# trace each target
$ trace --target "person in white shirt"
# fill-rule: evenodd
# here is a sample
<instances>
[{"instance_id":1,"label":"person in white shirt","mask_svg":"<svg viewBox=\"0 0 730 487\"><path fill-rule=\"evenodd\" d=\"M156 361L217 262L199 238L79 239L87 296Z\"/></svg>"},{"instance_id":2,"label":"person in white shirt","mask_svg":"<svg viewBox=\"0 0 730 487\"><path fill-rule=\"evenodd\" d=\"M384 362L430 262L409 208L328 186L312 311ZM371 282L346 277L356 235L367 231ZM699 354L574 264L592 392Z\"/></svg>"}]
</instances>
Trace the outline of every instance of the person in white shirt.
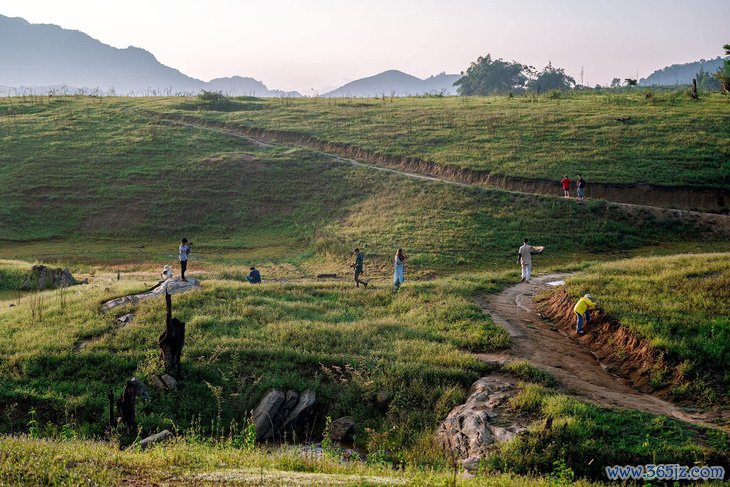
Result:
<instances>
[{"instance_id":1,"label":"person in white shirt","mask_svg":"<svg viewBox=\"0 0 730 487\"><path fill-rule=\"evenodd\" d=\"M181 268L181 280L187 282L185 274L187 267L188 256L190 252L192 243L188 242L187 238L182 238L181 243L179 247L179 257Z\"/></svg>"},{"instance_id":2,"label":"person in white shirt","mask_svg":"<svg viewBox=\"0 0 730 487\"><path fill-rule=\"evenodd\" d=\"M394 288L397 292L404 281L404 263L407 258L402 249L398 249L394 261L394 265L395 269L393 278L394 282Z\"/></svg>"},{"instance_id":3,"label":"person in white shirt","mask_svg":"<svg viewBox=\"0 0 730 487\"><path fill-rule=\"evenodd\" d=\"M518 263L521 264L522 274L522 282L530 282L531 274L531 248L528 243L528 238L524 238L524 244L518 249Z\"/></svg>"}]
</instances>

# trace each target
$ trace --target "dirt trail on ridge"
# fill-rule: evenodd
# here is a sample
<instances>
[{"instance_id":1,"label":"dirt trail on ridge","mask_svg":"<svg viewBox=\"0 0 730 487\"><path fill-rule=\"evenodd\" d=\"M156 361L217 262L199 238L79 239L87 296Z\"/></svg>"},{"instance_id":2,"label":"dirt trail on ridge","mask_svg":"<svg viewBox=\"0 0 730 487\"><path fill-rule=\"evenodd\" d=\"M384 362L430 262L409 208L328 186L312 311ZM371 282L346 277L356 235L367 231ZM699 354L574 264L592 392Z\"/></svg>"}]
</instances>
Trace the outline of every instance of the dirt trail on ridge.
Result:
<instances>
[{"instance_id":1,"label":"dirt trail on ridge","mask_svg":"<svg viewBox=\"0 0 730 487\"><path fill-rule=\"evenodd\" d=\"M683 411L680 407L652 395L637 391L625 380L608 372L588 348L583 346L543 320L533 308L533 296L546 288L549 282L563 279L566 275L553 274L533 278L531 283L523 283L510 287L498 294L482 296L477 299L478 305L499 325L507 329L512 341L511 349L501 352L476 355L483 361L502 364L514 360L525 360L551 374L570 392L603 406L633 409L653 414L663 415L698 425L714 427L703 414Z\"/></svg>"}]
</instances>

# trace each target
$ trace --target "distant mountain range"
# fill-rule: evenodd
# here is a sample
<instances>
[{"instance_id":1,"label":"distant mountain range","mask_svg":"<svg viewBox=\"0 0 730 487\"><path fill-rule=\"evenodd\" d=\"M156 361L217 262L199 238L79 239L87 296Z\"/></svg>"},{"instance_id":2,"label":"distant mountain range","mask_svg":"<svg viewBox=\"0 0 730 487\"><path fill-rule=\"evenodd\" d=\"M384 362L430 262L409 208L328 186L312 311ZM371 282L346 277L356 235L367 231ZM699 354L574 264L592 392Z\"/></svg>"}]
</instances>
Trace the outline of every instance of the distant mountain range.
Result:
<instances>
[{"instance_id":1,"label":"distant mountain range","mask_svg":"<svg viewBox=\"0 0 730 487\"><path fill-rule=\"evenodd\" d=\"M711 74L716 73L723 63L723 58L719 57L711 60L702 60L694 62L669 66L654 72L646 78L640 80L639 84L643 86L663 86L688 85L692 83L692 80L701 69Z\"/></svg>"},{"instance_id":2,"label":"distant mountain range","mask_svg":"<svg viewBox=\"0 0 730 487\"><path fill-rule=\"evenodd\" d=\"M423 79L395 70L390 70L379 74L353 81L323 95L325 97L350 97L406 96L433 94L456 95L456 89L452 84L462 76L443 73Z\"/></svg>"},{"instance_id":3,"label":"distant mountain range","mask_svg":"<svg viewBox=\"0 0 730 487\"><path fill-rule=\"evenodd\" d=\"M188 76L173 68L163 65L148 51L135 47L120 49L104 44L79 31L69 30L51 24L31 24L20 18L11 18L0 15L0 88L7 92L13 89L40 91L67 88L71 90L82 89L109 91L114 90L118 95L137 94L155 94L196 93L202 90L220 91L230 95L246 95L266 97L277 96L302 96L298 93L270 90L261 82L254 79L241 77L221 78L205 82Z\"/></svg>"}]
</instances>

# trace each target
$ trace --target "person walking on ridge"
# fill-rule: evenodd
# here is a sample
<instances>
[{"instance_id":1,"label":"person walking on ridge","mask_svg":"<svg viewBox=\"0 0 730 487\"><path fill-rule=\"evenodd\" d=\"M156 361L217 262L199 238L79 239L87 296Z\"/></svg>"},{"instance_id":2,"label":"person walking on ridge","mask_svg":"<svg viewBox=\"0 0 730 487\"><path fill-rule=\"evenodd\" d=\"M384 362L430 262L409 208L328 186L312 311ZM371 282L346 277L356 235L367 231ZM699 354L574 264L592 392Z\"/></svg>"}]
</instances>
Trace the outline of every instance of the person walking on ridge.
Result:
<instances>
[{"instance_id":1,"label":"person walking on ridge","mask_svg":"<svg viewBox=\"0 0 730 487\"><path fill-rule=\"evenodd\" d=\"M577 195L580 200L585 199L585 192L586 182L584 178L579 173L578 177L577 186Z\"/></svg>"},{"instance_id":2,"label":"person walking on ridge","mask_svg":"<svg viewBox=\"0 0 730 487\"><path fill-rule=\"evenodd\" d=\"M577 317L576 328L576 332L579 336L583 336L585 333L583 330L583 323L590 323L590 310L595 309L597 305L597 299L595 302L590 294L585 294L576 304L574 307L574 311Z\"/></svg>"},{"instance_id":3,"label":"person walking on ridge","mask_svg":"<svg viewBox=\"0 0 730 487\"><path fill-rule=\"evenodd\" d=\"M569 193L571 181L566 174L561 181L562 188L564 192L564 197L566 198L570 198Z\"/></svg>"},{"instance_id":4,"label":"person walking on ridge","mask_svg":"<svg viewBox=\"0 0 730 487\"><path fill-rule=\"evenodd\" d=\"M394 290L398 291L401 285L404 281L404 263L407 258L402 249L398 249L394 261L394 265L395 269L393 278L394 284Z\"/></svg>"},{"instance_id":5,"label":"person walking on ridge","mask_svg":"<svg viewBox=\"0 0 730 487\"><path fill-rule=\"evenodd\" d=\"M192 243L188 242L187 238L182 238L181 243L179 247L179 258L181 269L181 277L182 281L187 282L185 275L187 268L188 257L190 252Z\"/></svg>"},{"instance_id":6,"label":"person walking on ridge","mask_svg":"<svg viewBox=\"0 0 730 487\"><path fill-rule=\"evenodd\" d=\"M531 248L528 242L528 238L525 237L523 245L519 248L518 253L518 264L521 264L521 270L522 282L530 282L532 265L531 264Z\"/></svg>"},{"instance_id":7,"label":"person walking on ridge","mask_svg":"<svg viewBox=\"0 0 730 487\"><path fill-rule=\"evenodd\" d=\"M351 266L354 270L354 280L358 289L361 283L365 287L367 288L368 282L360 279L360 275L364 273L363 267L364 261L364 255L359 248L355 248L352 253L355 255L355 262Z\"/></svg>"}]
</instances>

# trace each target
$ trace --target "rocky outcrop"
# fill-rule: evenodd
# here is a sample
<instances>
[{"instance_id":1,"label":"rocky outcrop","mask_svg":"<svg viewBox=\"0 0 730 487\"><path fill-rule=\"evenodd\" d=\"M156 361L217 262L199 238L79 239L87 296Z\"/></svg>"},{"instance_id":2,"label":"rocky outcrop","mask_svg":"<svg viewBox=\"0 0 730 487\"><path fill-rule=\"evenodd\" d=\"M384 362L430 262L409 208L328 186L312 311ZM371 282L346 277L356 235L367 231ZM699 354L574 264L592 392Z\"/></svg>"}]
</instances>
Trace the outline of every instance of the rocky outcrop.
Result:
<instances>
[{"instance_id":1,"label":"rocky outcrop","mask_svg":"<svg viewBox=\"0 0 730 487\"><path fill-rule=\"evenodd\" d=\"M293 390L285 391L278 389L272 389L265 394L253 412L253 422L256 429L256 441L266 441L278 438L286 433L299 434L306 432L311 421L316 403L316 393L311 390L306 390L300 394Z\"/></svg>"},{"instance_id":2,"label":"rocky outcrop","mask_svg":"<svg viewBox=\"0 0 730 487\"><path fill-rule=\"evenodd\" d=\"M339 443L347 443L352 442L355 431L356 424L353 418L349 416L342 417L335 420L330 424L329 433L332 440Z\"/></svg>"},{"instance_id":3,"label":"rocky outcrop","mask_svg":"<svg viewBox=\"0 0 730 487\"><path fill-rule=\"evenodd\" d=\"M515 384L505 377L494 375L479 379L471 386L466 403L453 409L439 427L436 434L438 443L467 468L474 468L478 465L482 457L486 455L494 444L512 439L525 428L514 421L506 410L509 400L515 393Z\"/></svg>"},{"instance_id":4,"label":"rocky outcrop","mask_svg":"<svg viewBox=\"0 0 730 487\"><path fill-rule=\"evenodd\" d=\"M132 304L136 304L140 301L165 295L166 291L170 294L174 294L200 289L199 281L193 278L188 278L186 282L179 279L172 278L161 282L159 284L147 291L139 294L124 296L107 301L102 304L102 311L107 311L123 305Z\"/></svg>"},{"instance_id":5,"label":"rocky outcrop","mask_svg":"<svg viewBox=\"0 0 730 487\"><path fill-rule=\"evenodd\" d=\"M52 268L42 265L34 265L31 270L30 274L23 283L21 287L24 290L37 290L54 289L63 287L67 287L75 283L75 281L68 268Z\"/></svg>"},{"instance_id":6,"label":"rocky outcrop","mask_svg":"<svg viewBox=\"0 0 730 487\"><path fill-rule=\"evenodd\" d=\"M149 380L150 385L157 390L165 392L170 391L176 391L178 387L178 381L174 378L168 374L164 374L160 376L156 375L152 376Z\"/></svg>"}]
</instances>

